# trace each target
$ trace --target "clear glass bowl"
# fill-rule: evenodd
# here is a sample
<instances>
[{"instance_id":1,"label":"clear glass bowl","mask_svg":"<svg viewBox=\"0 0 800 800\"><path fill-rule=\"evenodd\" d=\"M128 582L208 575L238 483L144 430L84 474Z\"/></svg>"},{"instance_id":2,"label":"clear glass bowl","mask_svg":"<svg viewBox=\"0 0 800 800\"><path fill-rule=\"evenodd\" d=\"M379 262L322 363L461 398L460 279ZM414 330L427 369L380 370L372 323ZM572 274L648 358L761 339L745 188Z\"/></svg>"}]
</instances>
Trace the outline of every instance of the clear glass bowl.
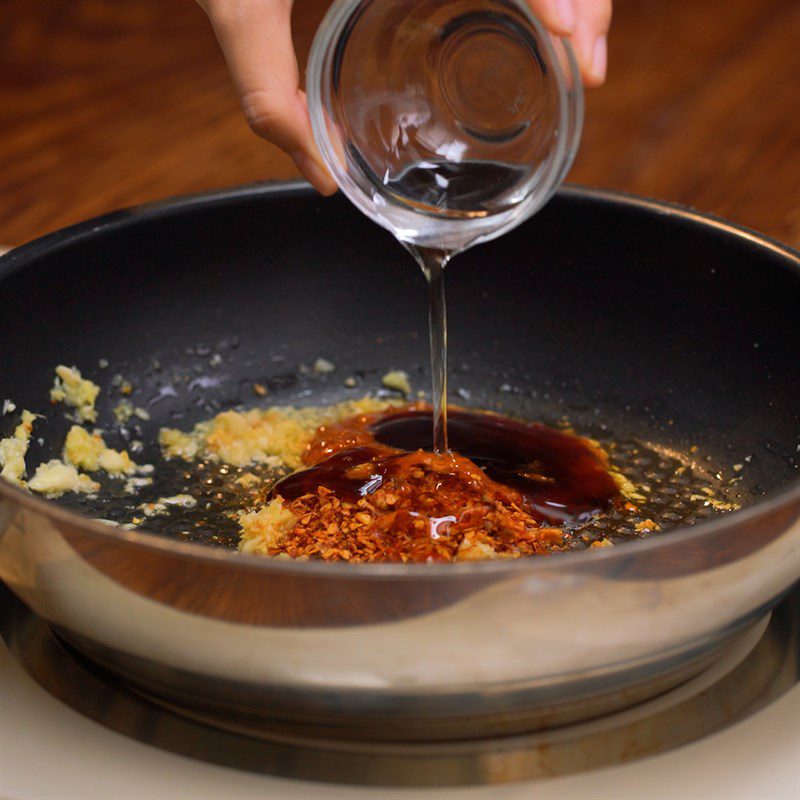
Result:
<instances>
[{"instance_id":1,"label":"clear glass bowl","mask_svg":"<svg viewBox=\"0 0 800 800\"><path fill-rule=\"evenodd\" d=\"M521 0L336 0L317 32L308 63L307 90L313 131L325 161L342 190L360 210L408 244L456 251L500 235L532 215L549 199L569 170L579 142L583 115L582 88L576 61L567 41L551 36Z\"/></svg>"}]
</instances>

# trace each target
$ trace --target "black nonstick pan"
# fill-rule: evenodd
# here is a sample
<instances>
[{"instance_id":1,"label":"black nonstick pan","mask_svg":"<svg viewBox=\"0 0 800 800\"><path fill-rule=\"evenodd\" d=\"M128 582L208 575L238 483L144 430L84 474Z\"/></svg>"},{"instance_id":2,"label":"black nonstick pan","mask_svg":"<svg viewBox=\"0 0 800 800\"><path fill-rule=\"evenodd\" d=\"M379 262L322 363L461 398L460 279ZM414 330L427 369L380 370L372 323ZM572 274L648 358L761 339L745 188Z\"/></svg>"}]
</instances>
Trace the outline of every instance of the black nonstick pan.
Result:
<instances>
[{"instance_id":1,"label":"black nonstick pan","mask_svg":"<svg viewBox=\"0 0 800 800\"><path fill-rule=\"evenodd\" d=\"M261 731L279 724L327 726L338 735L432 738L514 731L594 715L657 693L699 671L741 631L757 622L797 578L800 499L800 259L788 248L731 224L657 202L581 188L564 188L541 213L508 235L459 256L448 267L451 391L456 402L554 423L566 417L578 430L652 443L665 450L701 453L715 470L740 465L743 510L611 548L510 562L441 565L290 563L237 554L223 540L204 542L104 526L67 507L0 484L1 578L72 644L146 693L235 727ZM120 399L111 382L117 373L133 384L131 400L151 413L129 433L146 444L141 460L157 460L156 434L162 425L185 428L223 408L246 405L327 403L377 389L387 369L405 369L417 390L429 388L425 281L410 257L387 233L363 217L343 198L323 199L301 184L271 184L176 200L115 213L35 241L0 258L0 396L48 417L29 455L29 465L58 454L68 423L47 399L55 364L73 364L105 388L97 405L101 422ZM299 369L322 357L336 364L336 373L321 377ZM353 375L360 385L349 390L341 378ZM268 388L267 396L253 394L254 382ZM16 419L0 418L6 436Z\"/></svg>"}]
</instances>

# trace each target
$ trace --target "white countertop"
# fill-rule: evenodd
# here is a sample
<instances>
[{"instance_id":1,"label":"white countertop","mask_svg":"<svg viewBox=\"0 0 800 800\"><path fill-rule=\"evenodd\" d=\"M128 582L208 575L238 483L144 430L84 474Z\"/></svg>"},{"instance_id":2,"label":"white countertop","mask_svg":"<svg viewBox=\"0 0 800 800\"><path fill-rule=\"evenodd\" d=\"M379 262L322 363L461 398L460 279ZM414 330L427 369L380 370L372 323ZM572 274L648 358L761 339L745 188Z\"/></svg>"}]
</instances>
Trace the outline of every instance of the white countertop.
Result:
<instances>
[{"instance_id":1,"label":"white countertop","mask_svg":"<svg viewBox=\"0 0 800 800\"><path fill-rule=\"evenodd\" d=\"M176 798L242 800L254 799L357 800L364 798L447 800L495 799L500 800L606 800L668 800L798 800L800 796L800 685L754 715L714 735L663 754L601 770L526 783L446 789L394 789L331 785L276 778L212 765L162 751L106 729L56 700L29 677L0 641L0 796L5 800L166 800Z\"/></svg>"}]
</instances>

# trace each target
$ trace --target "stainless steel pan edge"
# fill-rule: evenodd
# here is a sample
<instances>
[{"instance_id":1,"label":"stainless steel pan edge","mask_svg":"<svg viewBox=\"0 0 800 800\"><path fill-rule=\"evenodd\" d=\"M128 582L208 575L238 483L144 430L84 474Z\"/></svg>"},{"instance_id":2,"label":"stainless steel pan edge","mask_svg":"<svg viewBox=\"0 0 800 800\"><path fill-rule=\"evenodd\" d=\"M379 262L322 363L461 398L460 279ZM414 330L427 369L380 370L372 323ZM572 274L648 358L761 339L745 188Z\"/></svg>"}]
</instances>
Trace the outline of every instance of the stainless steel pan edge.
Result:
<instances>
[{"instance_id":1,"label":"stainless steel pan edge","mask_svg":"<svg viewBox=\"0 0 800 800\"><path fill-rule=\"evenodd\" d=\"M616 560L549 559L548 568L461 580L433 579L415 582L263 573L232 568L226 563L196 562L165 551L152 551L145 559L137 545L109 540L100 544L81 530L24 508L14 510L0 542L3 580L34 610L64 632L70 641L143 691L189 707L217 708L224 717L276 717L391 738L398 735L440 737L492 731L505 733L596 715L656 694L699 671L737 633L758 620L796 579L800 530L796 504L759 520L747 549L726 548L726 530L703 538L701 548L663 547L655 560L626 547Z\"/></svg>"}]
</instances>

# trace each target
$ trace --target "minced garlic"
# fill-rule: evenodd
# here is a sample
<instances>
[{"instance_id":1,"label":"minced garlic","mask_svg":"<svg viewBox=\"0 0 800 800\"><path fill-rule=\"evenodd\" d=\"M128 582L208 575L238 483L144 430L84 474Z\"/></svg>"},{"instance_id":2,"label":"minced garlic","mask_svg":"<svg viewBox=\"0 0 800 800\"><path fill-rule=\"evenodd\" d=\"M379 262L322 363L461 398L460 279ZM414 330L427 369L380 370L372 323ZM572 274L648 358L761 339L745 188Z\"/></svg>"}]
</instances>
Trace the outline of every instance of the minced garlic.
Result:
<instances>
[{"instance_id":1,"label":"minced garlic","mask_svg":"<svg viewBox=\"0 0 800 800\"><path fill-rule=\"evenodd\" d=\"M136 493L139 489L152 484L154 479L151 477L131 477L125 483L124 488L125 492L131 494Z\"/></svg>"},{"instance_id":2,"label":"minced garlic","mask_svg":"<svg viewBox=\"0 0 800 800\"><path fill-rule=\"evenodd\" d=\"M21 415L21 422L16 426L13 436L0 440L0 477L16 485L24 486L24 478L26 469L25 458L29 445L32 428L36 416L29 411L24 410Z\"/></svg>"},{"instance_id":3,"label":"minced garlic","mask_svg":"<svg viewBox=\"0 0 800 800\"><path fill-rule=\"evenodd\" d=\"M172 496L159 498L155 502L143 503L137 507L148 517L167 513L170 507L178 507L188 509L196 507L198 501L193 496L186 494L179 494Z\"/></svg>"},{"instance_id":4,"label":"minced garlic","mask_svg":"<svg viewBox=\"0 0 800 800\"><path fill-rule=\"evenodd\" d=\"M142 408L136 407L127 399L123 399L111 410L119 424L123 424L127 422L134 416L146 422L151 418L149 412Z\"/></svg>"},{"instance_id":5,"label":"minced garlic","mask_svg":"<svg viewBox=\"0 0 800 800\"><path fill-rule=\"evenodd\" d=\"M236 478L235 483L245 489L248 489L260 484L261 480L254 473L247 472Z\"/></svg>"},{"instance_id":6,"label":"minced garlic","mask_svg":"<svg viewBox=\"0 0 800 800\"><path fill-rule=\"evenodd\" d=\"M336 368L334 363L324 358L321 357L316 359L312 367L312 372L317 375L326 375L334 372Z\"/></svg>"},{"instance_id":7,"label":"minced garlic","mask_svg":"<svg viewBox=\"0 0 800 800\"><path fill-rule=\"evenodd\" d=\"M328 407L276 407L243 411L224 411L209 421L200 423L189 433L167 428L160 430L159 438L165 457L191 460L198 456L205 457L236 466L244 466L256 463L277 467L285 465L295 470L302 466L302 456L311 437L320 426L330 424L351 416L383 411L393 406L393 402L365 397L355 401L347 401Z\"/></svg>"},{"instance_id":8,"label":"minced garlic","mask_svg":"<svg viewBox=\"0 0 800 800\"><path fill-rule=\"evenodd\" d=\"M646 498L630 480L606 460L606 465L608 470L618 487L620 492L625 499L637 503L642 503L646 502Z\"/></svg>"},{"instance_id":9,"label":"minced garlic","mask_svg":"<svg viewBox=\"0 0 800 800\"><path fill-rule=\"evenodd\" d=\"M97 418L97 412L95 408L96 399L101 388L89 380L84 380L79 370L75 367L70 368L60 364L55 370L56 376L53 387L50 391L51 403L64 402L69 406L75 408L78 418L85 422L95 422Z\"/></svg>"},{"instance_id":10,"label":"minced garlic","mask_svg":"<svg viewBox=\"0 0 800 800\"><path fill-rule=\"evenodd\" d=\"M176 429L166 428L162 428L159 433L159 442L166 458L180 458L184 460L191 460L196 457L200 446L200 438L193 433L187 433Z\"/></svg>"},{"instance_id":11,"label":"minced garlic","mask_svg":"<svg viewBox=\"0 0 800 800\"><path fill-rule=\"evenodd\" d=\"M407 396L413 393L408 374L400 370L393 370L386 373L382 378L382 382L383 386L389 389L400 392Z\"/></svg>"},{"instance_id":12,"label":"minced garlic","mask_svg":"<svg viewBox=\"0 0 800 800\"><path fill-rule=\"evenodd\" d=\"M117 404L112 410L112 412L118 423L123 424L129 420L133 416L134 410L133 404L129 400L124 399Z\"/></svg>"},{"instance_id":13,"label":"minced garlic","mask_svg":"<svg viewBox=\"0 0 800 800\"><path fill-rule=\"evenodd\" d=\"M279 466L278 454L288 448L298 449L308 437L308 432L298 420L285 417L271 409L264 412L258 410L246 412L226 411L217 416L207 434L205 443L206 449L224 462L238 466L259 462Z\"/></svg>"},{"instance_id":14,"label":"minced garlic","mask_svg":"<svg viewBox=\"0 0 800 800\"><path fill-rule=\"evenodd\" d=\"M102 469L111 475L133 475L139 470L126 451L118 451L107 447L102 437L98 431L90 433L78 425L73 425L68 433L65 444L63 457L66 462L90 472Z\"/></svg>"},{"instance_id":15,"label":"minced garlic","mask_svg":"<svg viewBox=\"0 0 800 800\"><path fill-rule=\"evenodd\" d=\"M52 459L38 467L33 477L28 483L28 489L54 498L68 492L91 493L97 492L101 486L85 474L80 474L74 466L68 465L57 459Z\"/></svg>"}]
</instances>

